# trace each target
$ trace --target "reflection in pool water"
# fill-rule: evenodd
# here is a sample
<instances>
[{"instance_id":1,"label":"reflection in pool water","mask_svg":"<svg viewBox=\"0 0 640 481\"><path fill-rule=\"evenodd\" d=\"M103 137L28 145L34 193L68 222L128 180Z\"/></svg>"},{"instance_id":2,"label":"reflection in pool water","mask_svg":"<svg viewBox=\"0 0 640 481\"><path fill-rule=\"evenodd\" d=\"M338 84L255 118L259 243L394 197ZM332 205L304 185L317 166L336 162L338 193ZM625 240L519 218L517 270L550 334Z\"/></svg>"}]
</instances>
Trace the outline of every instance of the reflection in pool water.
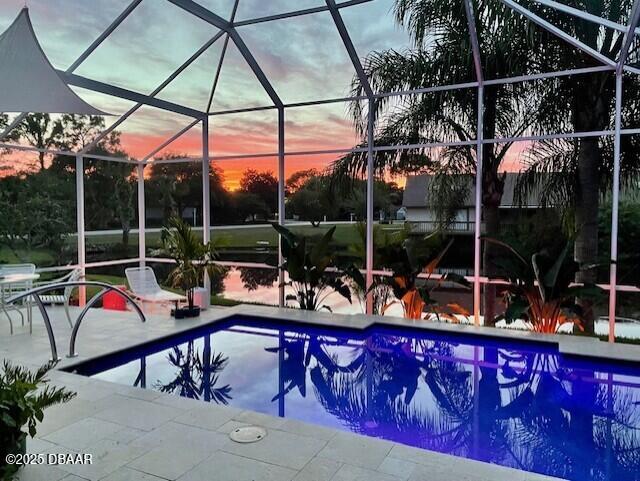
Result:
<instances>
[{"instance_id":1,"label":"reflection in pool water","mask_svg":"<svg viewBox=\"0 0 640 481\"><path fill-rule=\"evenodd\" d=\"M297 419L432 450L569 479L621 481L640 479L640 370L602 363L591 363L563 358L555 350L537 345L497 343L414 331L394 331L376 328L365 335L343 330L327 331L301 326L267 326L243 319L220 330L199 333L81 367L79 372L103 379L150 388L184 396Z\"/></svg>"}]
</instances>

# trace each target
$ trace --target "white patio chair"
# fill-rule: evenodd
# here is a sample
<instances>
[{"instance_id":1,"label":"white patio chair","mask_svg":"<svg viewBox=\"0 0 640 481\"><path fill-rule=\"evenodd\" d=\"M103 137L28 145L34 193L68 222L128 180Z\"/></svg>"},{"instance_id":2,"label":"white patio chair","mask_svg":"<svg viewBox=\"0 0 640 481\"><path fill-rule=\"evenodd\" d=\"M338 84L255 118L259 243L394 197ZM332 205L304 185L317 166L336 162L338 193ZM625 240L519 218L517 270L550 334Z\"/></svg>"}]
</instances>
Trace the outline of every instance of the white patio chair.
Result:
<instances>
[{"instance_id":1,"label":"white patio chair","mask_svg":"<svg viewBox=\"0 0 640 481\"><path fill-rule=\"evenodd\" d=\"M178 303L186 301L186 297L182 295L178 294L162 289L158 283L153 269L149 267L143 267L141 268L126 268L125 273L130 291L134 297L142 302L157 303L174 303L177 308Z\"/></svg>"},{"instance_id":2,"label":"white patio chair","mask_svg":"<svg viewBox=\"0 0 640 481\"><path fill-rule=\"evenodd\" d=\"M64 289L62 294L46 294L39 296L44 304L52 305L61 304L64 306L66 317L71 328L73 328L73 322L70 315L69 307L71 296L76 286L66 286ZM61 277L47 281L37 282L33 285L38 286L44 286L58 283L79 281L82 276L82 270L77 268L73 270Z\"/></svg>"},{"instance_id":3,"label":"white patio chair","mask_svg":"<svg viewBox=\"0 0 640 481\"><path fill-rule=\"evenodd\" d=\"M18 312L21 318L22 325L24 326L24 316L21 311L16 305L8 306L4 304L5 300L13 296L32 289L33 285L33 281L29 280L22 282L12 282L11 284L3 286L1 293L2 297L0 304L2 304L2 309L9 320L11 334L13 334L13 327L12 320L8 312L8 308ZM5 264L0 266L0 277L8 275L21 274L26 274L28 275L35 274L36 266L30 263L22 264ZM33 321L32 310L33 304L31 296L20 301L21 306L26 307L27 315L27 319L29 326L29 332L32 333L32 319Z\"/></svg>"}]
</instances>

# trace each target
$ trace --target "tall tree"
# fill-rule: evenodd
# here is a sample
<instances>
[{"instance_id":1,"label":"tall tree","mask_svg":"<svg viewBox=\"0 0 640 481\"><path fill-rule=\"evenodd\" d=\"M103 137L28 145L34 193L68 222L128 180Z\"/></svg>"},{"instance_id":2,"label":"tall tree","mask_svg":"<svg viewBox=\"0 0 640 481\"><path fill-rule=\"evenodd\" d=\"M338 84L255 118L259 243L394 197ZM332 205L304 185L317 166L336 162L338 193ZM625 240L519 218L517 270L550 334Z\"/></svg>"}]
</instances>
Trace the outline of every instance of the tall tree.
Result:
<instances>
[{"instance_id":1,"label":"tall tree","mask_svg":"<svg viewBox=\"0 0 640 481\"><path fill-rule=\"evenodd\" d=\"M573 221L575 233L574 256L580 267L575 277L576 282L594 283L598 280L598 213L602 198L611 187L613 167L613 139L609 137L586 137L576 139L545 142L534 146L530 153L528 167L521 178L522 191L540 190L542 202L565 206ZM547 82L545 94L540 97L540 129L545 132L573 131L578 132L600 131L614 128L615 76L613 72L599 72ZM566 14L532 4L531 9L599 53L613 60L618 60L624 35L612 29ZM543 30L541 41L543 48L539 61L544 72L601 65L592 56L571 46ZM567 5L620 24L628 24L633 0L594 1L568 0ZM623 118L624 125L630 128L640 125L640 81L634 74L624 77L624 95ZM640 173L640 162L637 154L640 143L636 136L622 136L622 183L628 183ZM588 333L594 333L594 316L591 303L584 301L583 306L589 315L585 327ZM638 43L634 42L630 54L630 62L638 59Z\"/></svg>"},{"instance_id":2,"label":"tall tree","mask_svg":"<svg viewBox=\"0 0 640 481\"><path fill-rule=\"evenodd\" d=\"M134 173L136 166L130 163L115 162L89 158L85 163L87 178L85 184L85 193L87 205L93 208L86 210L91 212L86 225L98 228L108 228L110 223L121 226L122 231L122 244L128 247L131 224L135 217L135 202L134 197L137 190L137 185ZM127 159L129 155L122 149L119 132L113 132L93 149L91 149L91 153ZM105 189L110 193L105 196Z\"/></svg>"},{"instance_id":3,"label":"tall tree","mask_svg":"<svg viewBox=\"0 0 640 481\"><path fill-rule=\"evenodd\" d=\"M277 211L278 181L272 171L264 171L260 172L253 169L246 169L240 181L240 191L251 194L254 194L260 197L264 203L268 206L270 215Z\"/></svg>"},{"instance_id":4,"label":"tall tree","mask_svg":"<svg viewBox=\"0 0 640 481\"><path fill-rule=\"evenodd\" d=\"M61 118L61 122L64 127L64 134L59 146L68 150L73 150L82 149L93 142L105 128L104 116L93 116L70 114L64 114ZM108 136L100 143L104 144L110 142L110 136ZM115 136L120 135L115 130Z\"/></svg>"},{"instance_id":5,"label":"tall tree","mask_svg":"<svg viewBox=\"0 0 640 481\"><path fill-rule=\"evenodd\" d=\"M153 163L150 168L147 181L148 187L149 206L159 207L162 211L163 220L167 221L172 215L182 215L185 208L192 207L202 213L202 166L198 161L188 163ZM224 188L224 174L217 165L211 165L209 172L209 182L211 205L211 220L221 221L227 219L230 200L228 191ZM169 154L163 159L186 158L186 154Z\"/></svg>"},{"instance_id":6,"label":"tall tree","mask_svg":"<svg viewBox=\"0 0 640 481\"><path fill-rule=\"evenodd\" d=\"M65 125L62 119L51 119L50 114L34 113L26 116L16 129L21 137L25 139L30 145L39 149L50 149L59 147L64 137L65 129ZM45 170L45 159L47 154L41 150L38 154L38 162L40 170Z\"/></svg>"},{"instance_id":7,"label":"tall tree","mask_svg":"<svg viewBox=\"0 0 640 481\"><path fill-rule=\"evenodd\" d=\"M293 194L305 184L310 178L318 176L322 174L315 168L310 168L312 169L300 170L295 172L286 180L285 184L288 194Z\"/></svg>"},{"instance_id":8,"label":"tall tree","mask_svg":"<svg viewBox=\"0 0 640 481\"><path fill-rule=\"evenodd\" d=\"M15 170L7 161L7 159L3 158L6 154L10 153L10 149L1 148L0 151L0 175L3 171L7 172L11 172ZM6 128L9 124L9 116L6 114L0 112L0 136L4 132ZM8 142L17 140L19 136L17 129L12 129L6 137L0 137L0 142Z\"/></svg>"},{"instance_id":9,"label":"tall tree","mask_svg":"<svg viewBox=\"0 0 640 481\"><path fill-rule=\"evenodd\" d=\"M474 67L468 25L463 3L458 0L395 0L393 11L397 24L409 33L413 44L404 51L391 50L371 52L364 61L365 73L374 90L381 92L413 90L424 87L474 82ZM477 88L423 94L380 98L375 101L375 145L410 145L451 140L466 142L476 138ZM531 25L498 1L474 2L476 24L482 55L483 70L485 78L500 78L521 75L531 69L535 51L539 48ZM424 148L405 149L399 152L379 151L375 157L376 174L382 177L387 172L402 174L425 171L435 174L440 184L466 182L465 176L476 174L475 146L466 145L430 151ZM532 93L530 87L524 84L494 85L485 86L483 137L487 139L519 136L535 121L535 112L529 107ZM505 175L500 173L500 166L512 143L506 142L501 144L486 144L483 148L482 206L487 235L498 236L500 229L499 208L504 189ZM339 179L365 175L368 155L363 152L347 155L334 163L334 174ZM494 286L485 286L484 322L490 324L494 316L496 295ZM367 131L367 113L360 103L353 102L352 115L357 128L364 138ZM497 272L494 250L490 247L484 249L484 274L490 276ZM353 93L361 97L367 92L356 77L353 83Z\"/></svg>"}]
</instances>

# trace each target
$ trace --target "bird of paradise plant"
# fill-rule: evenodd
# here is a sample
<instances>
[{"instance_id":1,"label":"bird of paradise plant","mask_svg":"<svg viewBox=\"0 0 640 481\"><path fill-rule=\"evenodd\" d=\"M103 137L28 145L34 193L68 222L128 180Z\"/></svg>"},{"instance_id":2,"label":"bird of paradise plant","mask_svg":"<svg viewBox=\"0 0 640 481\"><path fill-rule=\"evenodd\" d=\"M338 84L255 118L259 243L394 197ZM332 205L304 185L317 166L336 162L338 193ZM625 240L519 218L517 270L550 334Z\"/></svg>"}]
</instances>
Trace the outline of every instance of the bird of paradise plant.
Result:
<instances>
[{"instance_id":1,"label":"bird of paradise plant","mask_svg":"<svg viewBox=\"0 0 640 481\"><path fill-rule=\"evenodd\" d=\"M432 237L425 239L409 238L400 244L391 244L381 247L377 253L382 263L392 271L392 275L383 277L379 282L387 284L391 289L396 299L382 308L382 315L394 304L400 303L403 309L404 317L408 319L429 319L434 317L438 320L444 319L454 322L459 322L459 316L470 317L470 312L457 303L440 304L433 298L433 294L446 280L467 288L469 284L462 276L450 273L436 280L433 277L438 266L453 243L453 239L448 242L444 248L438 251L441 245L438 239ZM419 277L424 273L427 277Z\"/></svg>"},{"instance_id":2,"label":"bird of paradise plant","mask_svg":"<svg viewBox=\"0 0 640 481\"><path fill-rule=\"evenodd\" d=\"M298 234L278 224L272 224L273 228L282 236L281 252L285 262L278 267L288 274L289 280L283 285L291 287L294 293L286 295L286 300L297 302L300 309L313 311L324 309L331 311L330 306L324 304L327 297L335 292L351 302L351 291L343 279L344 274L334 268L337 257L331 244L336 226L331 227L315 244L310 237Z\"/></svg>"},{"instance_id":3,"label":"bird of paradise plant","mask_svg":"<svg viewBox=\"0 0 640 481\"><path fill-rule=\"evenodd\" d=\"M583 308L576 302L577 298L595 301L602 295L602 289L593 284L574 284L573 279L578 268L576 263L566 259L572 243L570 239L556 257L547 249L534 253L529 260L514 247L498 239L484 238L485 241L501 247L512 255L503 257L499 262L503 276L499 276L498 280L506 280L507 284L503 286L503 298L506 305L505 313L497 317L495 321L504 320L509 324L517 320L522 321L532 331L543 333L556 333L564 324L571 324L583 332Z\"/></svg>"}]
</instances>

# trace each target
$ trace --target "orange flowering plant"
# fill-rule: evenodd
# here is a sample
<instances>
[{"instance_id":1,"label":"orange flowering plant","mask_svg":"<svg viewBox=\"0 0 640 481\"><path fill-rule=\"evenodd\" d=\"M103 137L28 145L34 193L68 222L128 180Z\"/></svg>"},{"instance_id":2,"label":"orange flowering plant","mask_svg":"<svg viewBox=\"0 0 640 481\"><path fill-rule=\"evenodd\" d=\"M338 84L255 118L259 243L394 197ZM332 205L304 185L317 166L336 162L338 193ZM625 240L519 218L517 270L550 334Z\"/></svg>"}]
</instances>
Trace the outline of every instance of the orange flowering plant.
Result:
<instances>
[{"instance_id":1,"label":"orange flowering plant","mask_svg":"<svg viewBox=\"0 0 640 481\"><path fill-rule=\"evenodd\" d=\"M514 247L498 239L484 238L485 241L501 247L509 254L496 262L504 274L497 278L508 282L501 289L506 308L505 312L497 317L496 321L504 319L508 324L520 320L532 331L543 333L555 333L564 325L570 323L579 329L584 330L582 323L584 314L582 307L576 302L577 298L595 301L603 294L602 289L593 284L574 284L573 280L577 269L577 264L567 257L573 242L567 242L559 253L553 254L550 249L544 249L531 255L529 260Z\"/></svg>"},{"instance_id":2,"label":"orange flowering plant","mask_svg":"<svg viewBox=\"0 0 640 481\"><path fill-rule=\"evenodd\" d=\"M408 319L429 319L433 317L439 320L444 319L454 322L459 322L459 316L469 317L470 313L457 303L439 304L433 297L433 293L445 282L452 282L459 286L468 287L468 283L464 277L451 273L435 279L435 272L453 242L453 238L442 249L442 242L436 237L422 239L411 237L402 242L383 246L376 251L376 256L383 265L392 271L392 275L383 277L378 282L387 284L391 289L396 299L382 308L382 315L391 306L398 303L402 305L404 317Z\"/></svg>"}]
</instances>

